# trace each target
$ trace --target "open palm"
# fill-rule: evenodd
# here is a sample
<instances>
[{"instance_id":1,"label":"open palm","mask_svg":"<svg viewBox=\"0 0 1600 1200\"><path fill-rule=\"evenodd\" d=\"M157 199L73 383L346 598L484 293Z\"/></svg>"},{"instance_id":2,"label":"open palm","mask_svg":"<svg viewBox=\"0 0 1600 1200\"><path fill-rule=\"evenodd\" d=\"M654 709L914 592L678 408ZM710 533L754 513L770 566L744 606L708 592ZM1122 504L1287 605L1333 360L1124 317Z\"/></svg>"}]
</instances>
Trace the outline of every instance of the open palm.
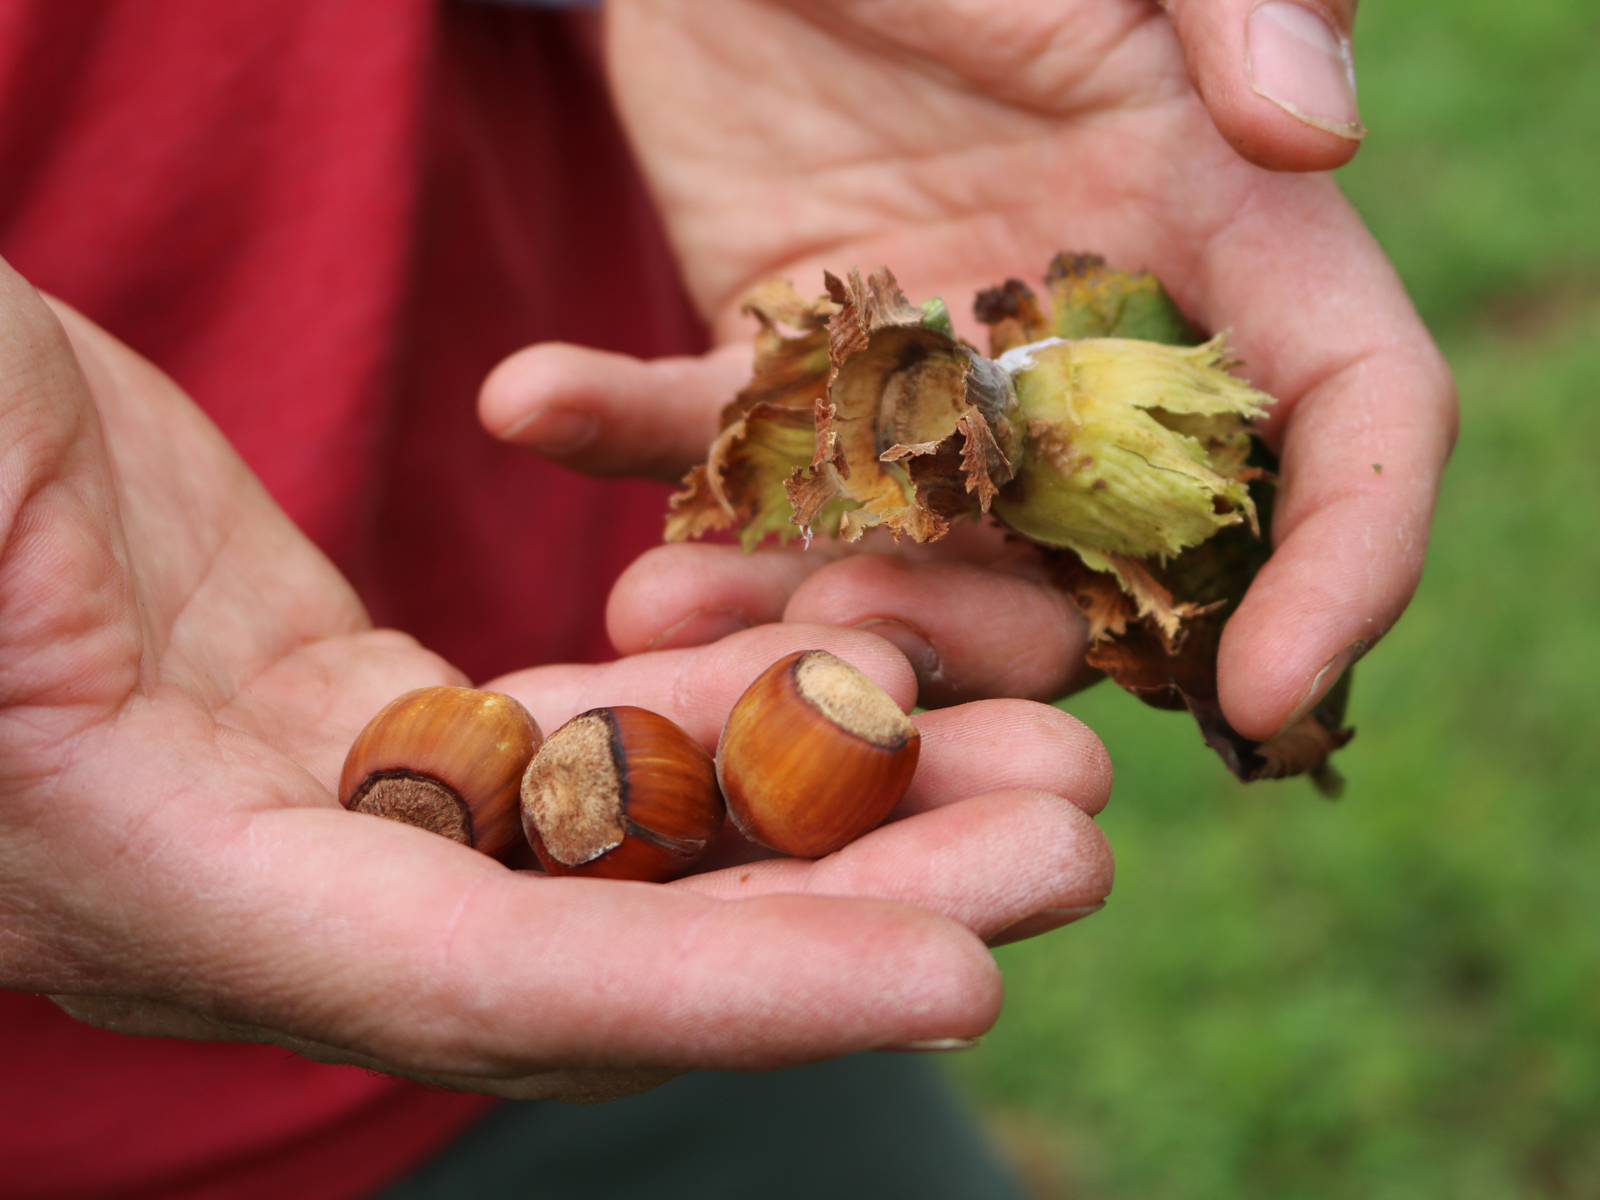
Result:
<instances>
[{"instance_id":1,"label":"open palm","mask_svg":"<svg viewBox=\"0 0 1600 1200\"><path fill-rule=\"evenodd\" d=\"M314 1056L509 1094L588 1098L630 1090L692 1066L770 1067L893 1042L974 1035L995 1017L999 982L980 938L1043 929L1102 898L1111 880L1105 844L1084 811L1103 803L1109 779L1094 739L1067 719L1031 705L944 714L924 725L931 761L900 821L817 864L774 860L662 887L521 874L431 833L341 810L331 788L352 735L391 696L420 684L465 682L453 668L398 633L373 631L350 588L281 513L203 415L159 372L69 309L56 315L0 263L0 508L0 986L52 994L72 1014L124 1032L273 1041ZM606 667L546 667L502 680L548 727L595 703L647 703L709 740L742 686L773 658L802 644L829 644L910 700L914 683L903 659L868 635L792 627ZM1016 765L977 764L970 749L1020 717L1031 727ZM953 869L976 837L999 852L992 868Z\"/></svg>"}]
</instances>

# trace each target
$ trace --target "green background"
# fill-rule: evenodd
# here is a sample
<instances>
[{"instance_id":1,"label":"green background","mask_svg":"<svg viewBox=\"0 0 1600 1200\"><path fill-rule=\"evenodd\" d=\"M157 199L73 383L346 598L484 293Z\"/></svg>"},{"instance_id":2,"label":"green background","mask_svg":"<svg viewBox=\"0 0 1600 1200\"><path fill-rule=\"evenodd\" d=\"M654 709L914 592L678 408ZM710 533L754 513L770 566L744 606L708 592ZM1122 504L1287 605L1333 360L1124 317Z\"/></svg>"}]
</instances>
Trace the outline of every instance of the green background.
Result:
<instances>
[{"instance_id":1,"label":"green background","mask_svg":"<svg viewBox=\"0 0 1600 1200\"><path fill-rule=\"evenodd\" d=\"M1342 802L1327 804L1303 781L1234 785L1182 716L1151 711L1104 685L1067 704L1104 737L1118 770L1114 798L1102 821L1118 854L1118 889L1103 913L1051 936L1000 951L1009 1003L994 1033L955 1067L1041 1196L1125 1200L1588 1197L1600 1195L1600 361L1600 4L1593 0L1366 0L1356 36L1363 114L1374 133L1341 181L1396 264L1458 375L1463 436L1446 478L1425 579L1405 620L1357 669L1350 717L1360 733L1337 761L1350 782Z\"/></svg>"}]
</instances>

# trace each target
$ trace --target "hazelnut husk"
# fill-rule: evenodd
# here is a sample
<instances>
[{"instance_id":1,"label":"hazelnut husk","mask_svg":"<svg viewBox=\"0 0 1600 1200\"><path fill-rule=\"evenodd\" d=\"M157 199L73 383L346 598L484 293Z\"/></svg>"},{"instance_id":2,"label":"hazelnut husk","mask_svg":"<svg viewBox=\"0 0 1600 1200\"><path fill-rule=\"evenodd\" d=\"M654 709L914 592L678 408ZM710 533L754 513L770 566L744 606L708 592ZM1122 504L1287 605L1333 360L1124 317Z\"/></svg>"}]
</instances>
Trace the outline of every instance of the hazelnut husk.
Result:
<instances>
[{"instance_id":1,"label":"hazelnut husk","mask_svg":"<svg viewBox=\"0 0 1600 1200\"><path fill-rule=\"evenodd\" d=\"M585 711L555 731L528 765L521 784L522 822L527 838L547 873L661 882L681 875L704 854L722 828L725 812L711 755L681 728L662 715L630 705Z\"/></svg>"},{"instance_id":2,"label":"hazelnut husk","mask_svg":"<svg viewBox=\"0 0 1600 1200\"><path fill-rule=\"evenodd\" d=\"M904 795L915 772L920 746L920 732L890 696L856 668L824 650L791 653L768 668L734 705L719 741L716 769L732 820L747 838L784 854L815 858L830 853L879 825Z\"/></svg>"},{"instance_id":3,"label":"hazelnut husk","mask_svg":"<svg viewBox=\"0 0 1600 1200\"><path fill-rule=\"evenodd\" d=\"M386 705L356 737L341 772L339 799L347 809L415 825L502 859L515 855L524 845L520 827L518 796L522 773L541 742L540 729L525 708L511 696L467 688L436 686L410 691Z\"/></svg>"},{"instance_id":4,"label":"hazelnut husk","mask_svg":"<svg viewBox=\"0 0 1600 1200\"><path fill-rule=\"evenodd\" d=\"M1259 744L1230 727L1217 700L1216 660L1221 630L1271 552L1270 517L1279 461L1256 431L1273 401L1238 377L1222 336L1206 342L1152 273L1120 271L1095 254L1062 253L1050 264L1043 297L1015 277L978 295L975 314L990 330L988 357L956 336L943 300L911 304L888 269L840 278L824 273L828 294L805 301L786 280L768 280L748 295L744 306L760 323L751 381L722 412L718 435L671 502L665 537L674 542L731 528L749 550L767 537L830 535L853 541L875 526L920 543L943 539L957 522L990 516L1037 549L1047 577L1074 602L1089 625L1089 664L1155 707L1187 709L1224 762L1244 781L1306 773L1330 796L1339 786L1326 757L1349 739L1341 706L1318 707L1302 737Z\"/></svg>"}]
</instances>

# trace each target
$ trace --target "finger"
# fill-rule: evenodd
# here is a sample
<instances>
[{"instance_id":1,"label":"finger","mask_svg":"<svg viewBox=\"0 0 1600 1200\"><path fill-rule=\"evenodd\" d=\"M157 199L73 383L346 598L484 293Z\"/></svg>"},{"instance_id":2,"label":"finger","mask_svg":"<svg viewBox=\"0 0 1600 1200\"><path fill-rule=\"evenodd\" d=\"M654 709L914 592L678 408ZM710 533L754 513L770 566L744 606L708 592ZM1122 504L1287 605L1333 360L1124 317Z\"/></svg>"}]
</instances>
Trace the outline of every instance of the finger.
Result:
<instances>
[{"instance_id":1,"label":"finger","mask_svg":"<svg viewBox=\"0 0 1600 1200\"><path fill-rule=\"evenodd\" d=\"M121 705L140 684L143 608L124 572L129 550L100 415L65 330L38 292L0 259L0 700L8 711L0 725L0 743L10 775L20 776L23 750L72 737L97 715Z\"/></svg>"},{"instance_id":2,"label":"finger","mask_svg":"<svg viewBox=\"0 0 1600 1200\"><path fill-rule=\"evenodd\" d=\"M987 938L1050 909L1088 909L1102 903L1110 893L1114 872L1112 855L1103 833L1083 810L1047 792L996 791L883 826L821 860L773 859L683 879L672 887L727 899L772 893L837 894L894 900L948 916Z\"/></svg>"},{"instance_id":3,"label":"finger","mask_svg":"<svg viewBox=\"0 0 1600 1200\"><path fill-rule=\"evenodd\" d=\"M819 539L810 546L765 547L750 555L733 546L691 543L656 547L637 558L620 576L607 601L607 627L612 643L620 654L702 645L742 629L781 620L790 596L806 577L846 552L841 543Z\"/></svg>"},{"instance_id":4,"label":"finger","mask_svg":"<svg viewBox=\"0 0 1600 1200\"><path fill-rule=\"evenodd\" d=\"M520 875L401 826L335 834L330 822L353 823L361 818L330 813L322 838L258 833L273 850L305 855L306 867L341 882L274 907L291 930L278 929L268 946L250 938L248 926L224 915L218 933L245 937L227 951L248 977L262 952L272 954L272 980L295 998L292 1007L263 1004L257 987L230 998L228 1015L355 1051L413 1072L512 1079L561 1068L702 1066L733 1069L786 1065L909 1039L974 1036L992 1021L1000 998L993 967L972 935L954 923L899 904L815 897L772 896L727 903L647 885Z\"/></svg>"},{"instance_id":5,"label":"finger","mask_svg":"<svg viewBox=\"0 0 1600 1200\"><path fill-rule=\"evenodd\" d=\"M917 714L913 719L922 734L918 770L909 791L894 815L898 817L929 811L984 792L1021 789L1056 794L1090 815L1099 813L1109 800L1113 777L1111 760L1100 740L1081 721L1051 706L1021 700L993 699Z\"/></svg>"},{"instance_id":6,"label":"finger","mask_svg":"<svg viewBox=\"0 0 1600 1200\"><path fill-rule=\"evenodd\" d=\"M527 348L502 362L485 381L479 397L479 417L491 434L578 470L598 476L647 476L675 482L695 463L703 460L717 429L719 412L749 379L752 352L748 344L724 346L702 357L675 357L648 361L567 344L549 343Z\"/></svg>"},{"instance_id":7,"label":"finger","mask_svg":"<svg viewBox=\"0 0 1600 1200\"><path fill-rule=\"evenodd\" d=\"M760 626L731 635L711 645L632 656L599 666L549 666L513 673L483 685L516 696L530 710L542 729L553 730L578 713L603 705L630 704L651 709L673 720L707 748L714 746L733 703L765 669L784 655L803 649L825 649L857 667L886 690L902 708L909 711L916 699L916 680L904 657L883 639L864 632L813 625L781 624Z\"/></svg>"},{"instance_id":8,"label":"finger","mask_svg":"<svg viewBox=\"0 0 1600 1200\"><path fill-rule=\"evenodd\" d=\"M1302 717L1399 618L1420 580L1438 481L1454 437L1454 392L1442 364L1432 373L1405 357L1363 362L1332 378L1301 401L1285 439L1277 547L1225 629L1219 652L1219 697L1232 724L1247 736L1263 740Z\"/></svg>"},{"instance_id":9,"label":"finger","mask_svg":"<svg viewBox=\"0 0 1600 1200\"><path fill-rule=\"evenodd\" d=\"M1018 790L1051 793L1093 816L1109 801L1112 781L1111 762L1101 741L1077 719L1052 706L1021 700L991 699L917 714L913 719L921 734L918 767L908 791L887 819L894 822L993 791ZM699 871L710 874L772 857L773 853L744 840L730 823L718 845L700 862ZM943 911L925 897L923 906Z\"/></svg>"},{"instance_id":10,"label":"finger","mask_svg":"<svg viewBox=\"0 0 1600 1200\"><path fill-rule=\"evenodd\" d=\"M1008 696L1041 700L1055 699L1087 681L1083 662L1087 629L1073 606L1056 588L1020 576L957 563L922 563L890 556L862 555L843 558L803 579L785 610L784 619L865 629L895 643L917 672L920 705L935 706L982 698Z\"/></svg>"},{"instance_id":11,"label":"finger","mask_svg":"<svg viewBox=\"0 0 1600 1200\"><path fill-rule=\"evenodd\" d=\"M689 543L653 548L628 567L612 590L607 609L608 631L614 646L623 654L704 644L750 625L780 621L795 590L811 575L845 556L888 553L920 562L969 562L1016 574L1036 567L1031 551L1007 539L997 527L970 522L959 524L941 541L918 546L894 544L882 530L871 531L855 545L831 538L816 538L808 545L794 542L782 547L770 542L749 553L728 545Z\"/></svg>"},{"instance_id":12,"label":"finger","mask_svg":"<svg viewBox=\"0 0 1600 1200\"><path fill-rule=\"evenodd\" d=\"M890 823L823 860L766 859L695 876L676 885L724 898L788 891L834 891L901 901L959 920L988 939L1027 921L1035 924L1023 937L1082 917L1102 904L1112 885L1112 861L1106 841L1089 817L1103 808L1111 789L1111 764L1102 744L1081 722L1051 707L1020 701L995 700L917 715L923 745L916 780Z\"/></svg>"},{"instance_id":13,"label":"finger","mask_svg":"<svg viewBox=\"0 0 1600 1200\"><path fill-rule=\"evenodd\" d=\"M1059 591L1024 576L1032 559L1014 556L996 559L996 570L905 555L853 554L837 542L816 541L808 550L795 546L746 554L733 547L705 545L662 547L645 554L626 571L613 590L607 611L612 642L621 653L697 644L751 625L781 620L862 628L893 642L911 662L919 680L918 703L933 706L998 695L1053 700L1089 682L1083 662L1085 631L1081 618Z\"/></svg>"},{"instance_id":14,"label":"finger","mask_svg":"<svg viewBox=\"0 0 1600 1200\"><path fill-rule=\"evenodd\" d=\"M1356 0L1165 0L1183 48L1192 78L1222 136L1246 159L1275 171L1328 171L1352 159L1366 133L1358 112L1351 40Z\"/></svg>"},{"instance_id":15,"label":"finger","mask_svg":"<svg viewBox=\"0 0 1600 1200\"><path fill-rule=\"evenodd\" d=\"M1456 411L1452 378L1384 256L1328 180L1276 178L1211 242L1191 299L1199 318L1217 328L1232 327L1230 340L1253 383L1279 398L1267 431L1282 440L1282 479L1273 513L1274 553L1224 632L1219 655L1219 696L1230 723L1249 738L1270 738L1298 708L1337 680L1340 656L1359 654L1395 622L1418 584L1437 485L1455 437Z\"/></svg>"},{"instance_id":16,"label":"finger","mask_svg":"<svg viewBox=\"0 0 1600 1200\"><path fill-rule=\"evenodd\" d=\"M160 940L138 925L144 904L127 910L147 968L143 982L157 1000L222 1022L268 1029L413 1074L510 1081L552 1070L607 1068L763 1068L808 1061L904 1040L974 1036L992 1023L1000 1002L996 971L976 937L955 923L900 904L823 897L771 896L726 903L648 885L540 877L512 872L462 847L403 825L347 813L301 809L256 815L245 838L191 866L183 880L154 880L148 886L168 892Z\"/></svg>"}]
</instances>

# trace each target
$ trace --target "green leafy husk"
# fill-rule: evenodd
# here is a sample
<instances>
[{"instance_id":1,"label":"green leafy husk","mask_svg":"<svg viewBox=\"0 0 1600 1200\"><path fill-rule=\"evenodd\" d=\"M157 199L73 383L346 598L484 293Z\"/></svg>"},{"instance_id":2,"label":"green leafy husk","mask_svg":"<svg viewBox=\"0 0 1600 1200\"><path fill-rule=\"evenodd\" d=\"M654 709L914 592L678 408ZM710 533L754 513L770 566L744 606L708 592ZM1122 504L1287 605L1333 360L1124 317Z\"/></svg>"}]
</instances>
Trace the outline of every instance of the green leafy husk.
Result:
<instances>
[{"instance_id":1,"label":"green leafy husk","mask_svg":"<svg viewBox=\"0 0 1600 1200\"><path fill-rule=\"evenodd\" d=\"M693 469L668 513L668 541L733 528L748 551L765 538L823 534L855 540L873 526L923 543L944 537L953 522L989 514L1038 548L1053 580L1089 622L1089 662L1153 707L1188 709L1211 748L1243 780L1307 774L1330 796L1341 784L1327 757L1352 736L1342 725L1349 674L1310 715L1265 744L1245 739L1226 723L1216 696L1217 649L1223 627L1268 555L1276 461L1249 428L1272 401L1232 374L1222 338L1205 339L1151 274L1116 271L1097 256L1061 254L1045 276L1045 300L1015 278L978 296L976 312L990 330L989 357L956 338L942 300L910 305L888 270L826 279L828 295L807 302L782 280L761 285L745 305L760 323L753 378L726 410L706 463Z\"/></svg>"}]
</instances>

